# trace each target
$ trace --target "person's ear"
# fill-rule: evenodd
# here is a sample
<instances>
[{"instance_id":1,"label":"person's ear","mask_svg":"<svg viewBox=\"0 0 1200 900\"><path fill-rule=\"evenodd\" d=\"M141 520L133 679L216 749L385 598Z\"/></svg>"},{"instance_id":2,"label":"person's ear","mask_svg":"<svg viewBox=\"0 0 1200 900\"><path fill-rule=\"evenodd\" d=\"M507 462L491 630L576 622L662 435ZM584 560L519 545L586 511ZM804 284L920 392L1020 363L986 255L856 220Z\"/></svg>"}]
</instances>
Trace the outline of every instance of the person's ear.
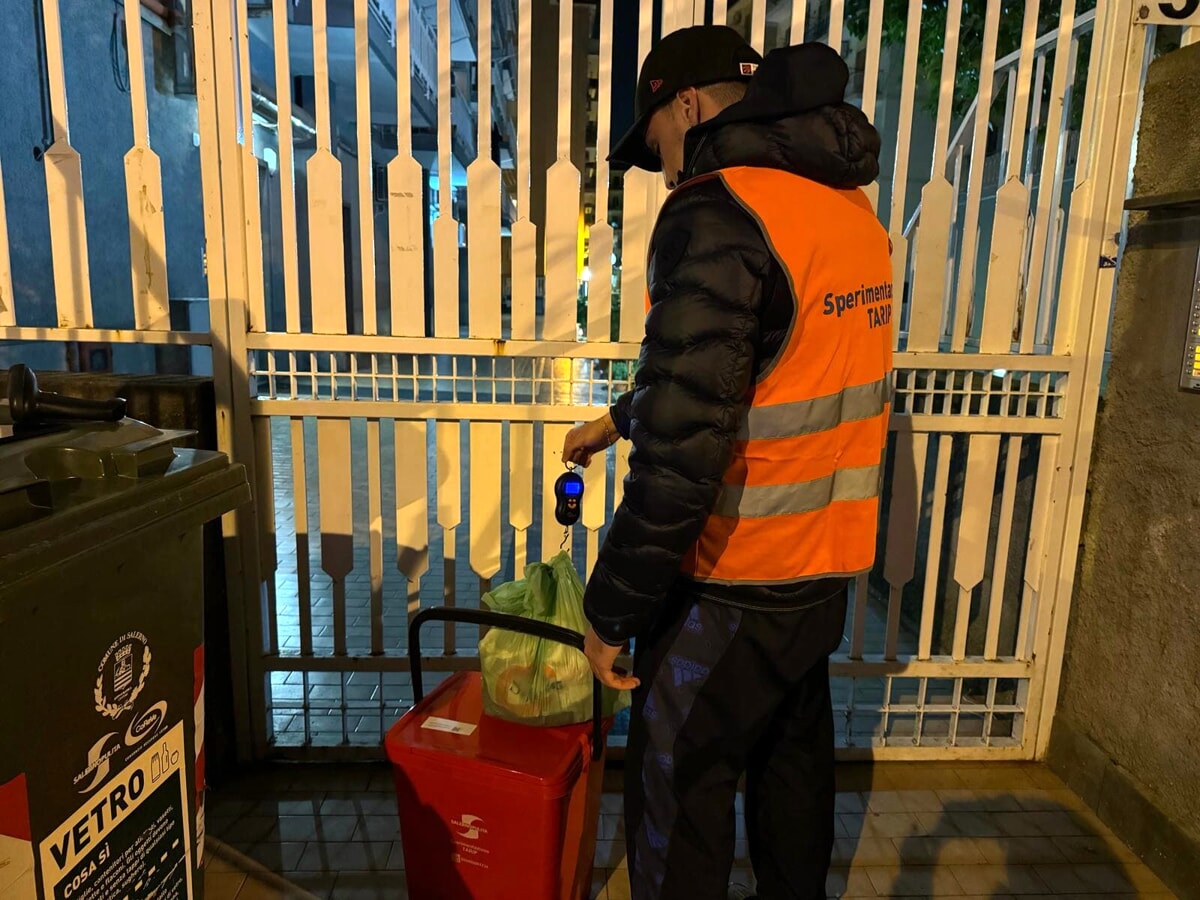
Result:
<instances>
[{"instance_id":1,"label":"person's ear","mask_svg":"<svg viewBox=\"0 0 1200 900\"><path fill-rule=\"evenodd\" d=\"M692 127L700 123L699 97L697 89L692 86L679 91L677 95L681 116L687 126Z\"/></svg>"}]
</instances>

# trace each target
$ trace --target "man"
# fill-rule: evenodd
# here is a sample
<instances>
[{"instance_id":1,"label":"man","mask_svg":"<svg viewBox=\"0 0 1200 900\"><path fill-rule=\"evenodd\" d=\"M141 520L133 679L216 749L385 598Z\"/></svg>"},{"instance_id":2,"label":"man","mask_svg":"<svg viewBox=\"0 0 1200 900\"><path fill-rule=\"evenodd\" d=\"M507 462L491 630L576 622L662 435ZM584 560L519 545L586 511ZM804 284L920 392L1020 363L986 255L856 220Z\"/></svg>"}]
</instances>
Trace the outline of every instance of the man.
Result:
<instances>
[{"instance_id":1,"label":"man","mask_svg":"<svg viewBox=\"0 0 1200 900\"><path fill-rule=\"evenodd\" d=\"M849 72L837 53L817 43L777 50L763 60L730 28L697 26L667 35L648 55L638 81L635 124L612 153L615 161L661 172L671 193L658 217L650 245L646 329L634 386L605 417L570 432L563 460L583 463L621 436L631 439L630 474L586 593L588 657L597 676L611 687L636 689L626 759L627 849L633 900L725 899L735 848L735 797L740 776L747 775L746 824L760 898L823 898L834 835L833 726L827 659L841 643L849 580L873 566L892 363L891 266L888 238L859 187L877 177L879 137L860 111L842 102ZM612 669L623 644L636 636L633 677Z\"/></svg>"}]
</instances>

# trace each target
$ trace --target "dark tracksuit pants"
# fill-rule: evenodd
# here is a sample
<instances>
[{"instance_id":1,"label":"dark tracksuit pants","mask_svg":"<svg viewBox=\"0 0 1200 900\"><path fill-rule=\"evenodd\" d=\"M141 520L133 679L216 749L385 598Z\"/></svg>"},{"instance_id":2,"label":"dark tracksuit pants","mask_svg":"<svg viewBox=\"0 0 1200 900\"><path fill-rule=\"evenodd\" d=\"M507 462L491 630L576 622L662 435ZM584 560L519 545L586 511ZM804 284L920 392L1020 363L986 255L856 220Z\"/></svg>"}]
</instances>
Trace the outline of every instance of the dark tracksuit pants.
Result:
<instances>
[{"instance_id":1,"label":"dark tracksuit pants","mask_svg":"<svg viewBox=\"0 0 1200 900\"><path fill-rule=\"evenodd\" d=\"M745 815L751 855L761 900L823 899L834 838L834 740L827 660L841 643L846 610L846 592L798 612L768 612L747 610L706 600L683 583L673 591L656 626L636 640L634 666L641 685L634 695L626 758L625 796L628 862L633 900L725 900L734 857L736 792L741 775L747 775Z\"/></svg>"}]
</instances>

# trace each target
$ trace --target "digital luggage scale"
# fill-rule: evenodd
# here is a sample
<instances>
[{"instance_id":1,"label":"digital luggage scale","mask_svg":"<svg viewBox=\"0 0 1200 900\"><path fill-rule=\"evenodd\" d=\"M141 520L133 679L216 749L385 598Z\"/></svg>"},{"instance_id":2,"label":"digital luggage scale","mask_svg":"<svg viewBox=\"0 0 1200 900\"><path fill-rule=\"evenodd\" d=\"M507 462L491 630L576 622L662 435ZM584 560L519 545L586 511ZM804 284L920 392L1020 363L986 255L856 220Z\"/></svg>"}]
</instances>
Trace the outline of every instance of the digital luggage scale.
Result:
<instances>
[{"instance_id":1,"label":"digital luggage scale","mask_svg":"<svg viewBox=\"0 0 1200 900\"><path fill-rule=\"evenodd\" d=\"M568 528L577 523L581 513L581 504L584 491L584 479L571 468L558 477L554 486L556 500L555 515L558 523Z\"/></svg>"}]
</instances>

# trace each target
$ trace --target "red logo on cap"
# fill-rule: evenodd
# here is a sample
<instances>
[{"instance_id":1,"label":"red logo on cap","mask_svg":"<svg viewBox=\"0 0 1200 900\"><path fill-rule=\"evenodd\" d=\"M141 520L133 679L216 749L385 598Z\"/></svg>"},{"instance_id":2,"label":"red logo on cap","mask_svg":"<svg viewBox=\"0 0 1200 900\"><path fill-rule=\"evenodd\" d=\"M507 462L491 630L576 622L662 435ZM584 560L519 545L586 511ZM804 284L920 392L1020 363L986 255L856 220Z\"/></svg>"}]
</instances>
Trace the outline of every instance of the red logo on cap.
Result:
<instances>
[{"instance_id":1,"label":"red logo on cap","mask_svg":"<svg viewBox=\"0 0 1200 900\"><path fill-rule=\"evenodd\" d=\"M652 92L657 92L661 87L663 83L663 79L652 79L649 83Z\"/></svg>"},{"instance_id":2,"label":"red logo on cap","mask_svg":"<svg viewBox=\"0 0 1200 900\"><path fill-rule=\"evenodd\" d=\"M743 76L750 76L754 75L758 67L757 64L751 63L740 63L740 74Z\"/></svg>"}]
</instances>

